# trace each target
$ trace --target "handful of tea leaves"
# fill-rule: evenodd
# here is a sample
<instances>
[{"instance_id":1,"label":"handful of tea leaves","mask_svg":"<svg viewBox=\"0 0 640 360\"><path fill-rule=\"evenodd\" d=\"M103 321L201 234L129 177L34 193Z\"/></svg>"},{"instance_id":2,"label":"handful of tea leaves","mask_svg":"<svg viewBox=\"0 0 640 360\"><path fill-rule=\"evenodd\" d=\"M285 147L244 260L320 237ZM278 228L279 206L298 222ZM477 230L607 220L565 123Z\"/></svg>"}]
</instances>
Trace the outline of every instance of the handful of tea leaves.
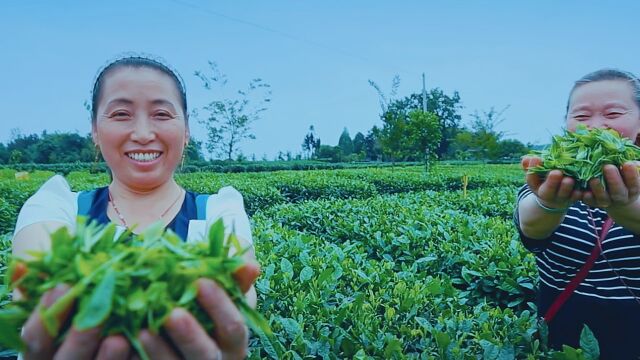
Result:
<instances>
[{"instance_id":1,"label":"handful of tea leaves","mask_svg":"<svg viewBox=\"0 0 640 360\"><path fill-rule=\"evenodd\" d=\"M51 250L47 252L32 252L34 260L24 261L14 258L6 275L10 280L18 268L26 266L26 273L11 285L15 288L20 288L25 298L9 304L0 311L0 345L18 350L25 350L20 335L20 329L37 306L42 294L63 282L72 288L47 309L39 309L46 330L58 341L62 341L71 324L61 324L57 319L59 314L76 300L77 309L71 322L76 329L83 330L102 325L102 335L124 334L142 358L148 358L137 339L138 331L147 328L157 333L173 308L180 306L192 313L210 334L215 326L196 300L197 290L196 280L202 277L212 279L225 289L253 330L268 335L271 331L268 324L260 314L248 305L232 274L244 264L238 239L231 233L225 243L224 223L220 219L210 227L208 242L185 243L171 231L165 231L160 224L152 226L139 235L126 232L114 240L116 225L99 226L80 217L75 235L70 233L65 227L51 234ZM228 255L232 245L237 251L233 257Z\"/></svg>"},{"instance_id":2,"label":"handful of tea leaves","mask_svg":"<svg viewBox=\"0 0 640 360\"><path fill-rule=\"evenodd\" d=\"M565 131L564 136L557 135L553 136L552 143L549 148L541 151L534 151L529 154L541 157L544 162L540 165L529 169L529 173L545 176L552 170L556 169L560 170L567 176L573 177L576 181L576 188L587 189L589 180L597 177L605 187L606 183L602 172L604 164L611 164L619 167L626 162L640 159L640 147L636 146L631 140L621 137L618 132L612 129L595 128L590 130L585 125L579 124L574 132Z\"/></svg>"}]
</instances>

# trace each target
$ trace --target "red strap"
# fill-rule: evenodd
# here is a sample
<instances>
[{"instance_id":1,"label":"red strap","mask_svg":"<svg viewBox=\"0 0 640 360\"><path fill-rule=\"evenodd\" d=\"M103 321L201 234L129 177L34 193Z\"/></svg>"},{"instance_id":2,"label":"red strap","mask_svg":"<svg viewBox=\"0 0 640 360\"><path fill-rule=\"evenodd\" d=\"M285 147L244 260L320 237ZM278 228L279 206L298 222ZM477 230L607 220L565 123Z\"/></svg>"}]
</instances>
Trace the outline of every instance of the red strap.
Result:
<instances>
[{"instance_id":1,"label":"red strap","mask_svg":"<svg viewBox=\"0 0 640 360\"><path fill-rule=\"evenodd\" d=\"M556 298L545 314L544 319L546 323L551 322L557 313L564 304L571 296L581 282L585 279L601 252L602 246L601 248L602 243L613 223L613 219L609 217L604 223L596 243L590 255L580 270L564 289Z\"/></svg>"}]
</instances>

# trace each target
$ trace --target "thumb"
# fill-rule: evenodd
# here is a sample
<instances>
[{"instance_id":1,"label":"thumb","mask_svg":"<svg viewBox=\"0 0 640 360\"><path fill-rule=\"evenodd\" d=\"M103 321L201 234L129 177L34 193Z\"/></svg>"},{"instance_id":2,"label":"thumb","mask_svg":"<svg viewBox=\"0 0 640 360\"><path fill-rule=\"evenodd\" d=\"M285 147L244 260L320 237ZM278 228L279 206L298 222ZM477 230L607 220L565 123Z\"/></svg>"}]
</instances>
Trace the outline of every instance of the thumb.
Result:
<instances>
[{"instance_id":1,"label":"thumb","mask_svg":"<svg viewBox=\"0 0 640 360\"><path fill-rule=\"evenodd\" d=\"M541 158L536 156L527 155L522 157L521 164L523 170L529 170L530 168L538 166L542 164L542 160Z\"/></svg>"},{"instance_id":2,"label":"thumb","mask_svg":"<svg viewBox=\"0 0 640 360\"><path fill-rule=\"evenodd\" d=\"M253 285L260 274L260 267L256 261L250 261L237 270L233 275L235 279L240 287L243 293L246 293L251 287Z\"/></svg>"},{"instance_id":3,"label":"thumb","mask_svg":"<svg viewBox=\"0 0 640 360\"><path fill-rule=\"evenodd\" d=\"M16 282L22 278L27 272L27 268L24 262L16 262L11 268L9 276L12 284Z\"/></svg>"}]
</instances>

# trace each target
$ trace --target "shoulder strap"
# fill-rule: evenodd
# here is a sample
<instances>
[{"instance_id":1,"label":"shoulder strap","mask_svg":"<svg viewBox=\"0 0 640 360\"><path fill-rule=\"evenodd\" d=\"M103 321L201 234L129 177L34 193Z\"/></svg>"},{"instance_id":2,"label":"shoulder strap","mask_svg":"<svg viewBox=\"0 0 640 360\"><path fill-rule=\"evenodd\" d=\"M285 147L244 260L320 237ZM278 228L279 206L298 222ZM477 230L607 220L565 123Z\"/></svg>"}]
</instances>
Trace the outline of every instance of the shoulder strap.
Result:
<instances>
[{"instance_id":1,"label":"shoulder strap","mask_svg":"<svg viewBox=\"0 0 640 360\"><path fill-rule=\"evenodd\" d=\"M589 257L579 271L560 294L556 298L549 308L544 316L545 323L551 322L557 313L567 300L568 300L579 285L586 277L600 254L602 249L602 242L609 231L613 223L613 219L609 216L603 225L595 245Z\"/></svg>"},{"instance_id":2,"label":"shoulder strap","mask_svg":"<svg viewBox=\"0 0 640 360\"><path fill-rule=\"evenodd\" d=\"M196 196L196 200L197 218L199 220L206 220L206 215L207 201L209 197L209 195L205 194L200 194Z\"/></svg>"},{"instance_id":3,"label":"shoulder strap","mask_svg":"<svg viewBox=\"0 0 640 360\"><path fill-rule=\"evenodd\" d=\"M90 191L81 191L78 195L77 204L78 202L78 210L77 215L86 216L88 215L95 196L96 190L92 190Z\"/></svg>"}]
</instances>

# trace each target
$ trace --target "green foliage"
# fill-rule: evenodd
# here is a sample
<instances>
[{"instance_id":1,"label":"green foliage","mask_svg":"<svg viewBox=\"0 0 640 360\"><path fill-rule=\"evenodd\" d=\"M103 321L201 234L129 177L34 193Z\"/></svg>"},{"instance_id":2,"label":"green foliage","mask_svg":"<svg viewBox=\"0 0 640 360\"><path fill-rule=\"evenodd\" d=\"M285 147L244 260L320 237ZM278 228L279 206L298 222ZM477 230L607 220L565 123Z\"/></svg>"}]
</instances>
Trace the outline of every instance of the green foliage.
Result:
<instances>
[{"instance_id":1,"label":"green foliage","mask_svg":"<svg viewBox=\"0 0 640 360\"><path fill-rule=\"evenodd\" d=\"M497 130L498 125L504 121L502 115L508 106L499 112L492 107L489 111L483 111L482 114L476 112L472 114L473 121L469 129L465 128L461 129L456 135L454 140L450 148L450 155L455 158L461 160L477 159L486 160L511 159L518 159L528 151L525 145L518 140L508 139L503 139L504 133Z\"/></svg>"},{"instance_id":2,"label":"green foliage","mask_svg":"<svg viewBox=\"0 0 640 360\"><path fill-rule=\"evenodd\" d=\"M356 153L362 153L365 151L365 147L366 141L365 137L361 132L357 132L353 139L353 152Z\"/></svg>"},{"instance_id":3,"label":"green foliage","mask_svg":"<svg viewBox=\"0 0 640 360\"><path fill-rule=\"evenodd\" d=\"M431 113L425 113L420 110L414 110L405 115L401 114L387 113L383 119L384 125L381 131L380 139L382 146L382 151L393 159L402 161L413 160L419 160L428 162L435 158L436 150L440 143L442 136L437 116Z\"/></svg>"},{"instance_id":4,"label":"green foliage","mask_svg":"<svg viewBox=\"0 0 640 360\"><path fill-rule=\"evenodd\" d=\"M89 135L83 136L76 133L50 133L44 132L40 135L35 134L27 135L18 135L4 147L0 148L0 163L18 164L19 163L34 163L47 164L69 162L88 162L93 161L95 154L93 143ZM3 160L8 153L8 159Z\"/></svg>"},{"instance_id":5,"label":"green foliage","mask_svg":"<svg viewBox=\"0 0 640 360\"><path fill-rule=\"evenodd\" d=\"M263 271L256 284L259 312L264 315L274 333L272 340L258 332L250 338L250 359L277 358L290 359L313 358L336 359L348 358L447 359L550 359L554 357L595 354L597 348L586 332L580 349L553 351L546 346L545 327L539 324L533 301L538 279L534 259L520 244L511 221L516 190L523 180L519 165L438 165L428 175L418 166L407 167L234 174L199 173L178 175L177 179L186 188L205 193L214 193L222 186L232 185L242 193L252 220L256 254ZM19 198L30 195L47 178L45 173L34 174L29 181L16 182L12 174L0 172L0 193ZM73 172L66 176L74 189L95 187L108 182L108 177ZM10 192L22 185L26 194ZM466 194L462 189L464 175L468 180ZM6 250L11 245L7 236L3 246ZM216 254L219 245L208 245Z\"/></svg>"},{"instance_id":6,"label":"green foliage","mask_svg":"<svg viewBox=\"0 0 640 360\"><path fill-rule=\"evenodd\" d=\"M18 332L45 292L62 283L69 284L71 289L40 313L46 329L57 340L65 334L67 324L59 323L60 314L74 301L78 307L71 322L77 330L85 330L101 325L102 335L124 334L139 352L142 348L136 339L139 330L147 328L157 332L175 307L181 306L193 314L210 334L214 326L207 314L195 301L197 291L196 282L199 278L213 279L227 292L254 331L270 334L270 328L264 319L247 304L232 275L243 263L243 252L233 234L225 241L222 220L212 225L208 242L185 243L171 231L164 233L160 224L151 226L139 235L124 233L114 241L115 225L101 226L86 223L80 217L75 235L69 233L65 227L51 234L51 252L34 252L31 260L13 259L8 272L9 277L19 267L26 267L26 273L11 285L23 292L24 298L4 306L0 313L0 325L4 335L0 337L0 345L22 351L24 347ZM228 256L232 245L236 252L234 256ZM143 351L140 356L147 359Z\"/></svg>"},{"instance_id":7,"label":"green foliage","mask_svg":"<svg viewBox=\"0 0 640 360\"><path fill-rule=\"evenodd\" d=\"M266 106L271 100L271 93L270 86L261 79L257 78L250 81L246 90L238 90L235 98L220 99L219 93L215 95L215 99L201 109L207 116L198 119L207 129L207 140L206 147L210 153L231 160L238 152L239 144L246 139L255 139L255 135L251 134L251 124L259 118L261 113L266 110ZM203 83L204 88L211 91L215 87L223 89L227 82L226 77L218 68L216 63L209 61L209 74L197 70L195 74ZM195 117L198 117L198 112L194 112Z\"/></svg>"},{"instance_id":8,"label":"green foliage","mask_svg":"<svg viewBox=\"0 0 640 360\"><path fill-rule=\"evenodd\" d=\"M4 229L5 231L9 231L13 229L14 225L17 215L16 210L16 206L12 206L5 198L0 197L0 229Z\"/></svg>"},{"instance_id":9,"label":"green foliage","mask_svg":"<svg viewBox=\"0 0 640 360\"><path fill-rule=\"evenodd\" d=\"M348 156L352 154L354 149L353 144L353 142L348 131L346 127L345 127L339 139L338 146L341 150L343 155Z\"/></svg>"},{"instance_id":10,"label":"green foliage","mask_svg":"<svg viewBox=\"0 0 640 360\"><path fill-rule=\"evenodd\" d=\"M309 128L309 133L305 137L302 144L303 153L305 154L307 159L315 158L316 157L321 144L320 139L316 137L314 127L312 124Z\"/></svg>"},{"instance_id":11,"label":"green foliage","mask_svg":"<svg viewBox=\"0 0 640 360\"><path fill-rule=\"evenodd\" d=\"M606 164L612 164L618 167L629 161L640 159L640 147L636 146L631 140L621 137L619 133L612 129L596 128L589 130L585 125L579 124L575 132L566 131L563 136L557 135L553 137L551 147L545 150L532 152L532 154L542 157L543 163L539 166L529 169L529 172L544 176L553 169L561 170L566 175L576 179L576 188L589 189L588 181L596 177L603 185L607 184L601 168Z\"/></svg>"}]
</instances>

